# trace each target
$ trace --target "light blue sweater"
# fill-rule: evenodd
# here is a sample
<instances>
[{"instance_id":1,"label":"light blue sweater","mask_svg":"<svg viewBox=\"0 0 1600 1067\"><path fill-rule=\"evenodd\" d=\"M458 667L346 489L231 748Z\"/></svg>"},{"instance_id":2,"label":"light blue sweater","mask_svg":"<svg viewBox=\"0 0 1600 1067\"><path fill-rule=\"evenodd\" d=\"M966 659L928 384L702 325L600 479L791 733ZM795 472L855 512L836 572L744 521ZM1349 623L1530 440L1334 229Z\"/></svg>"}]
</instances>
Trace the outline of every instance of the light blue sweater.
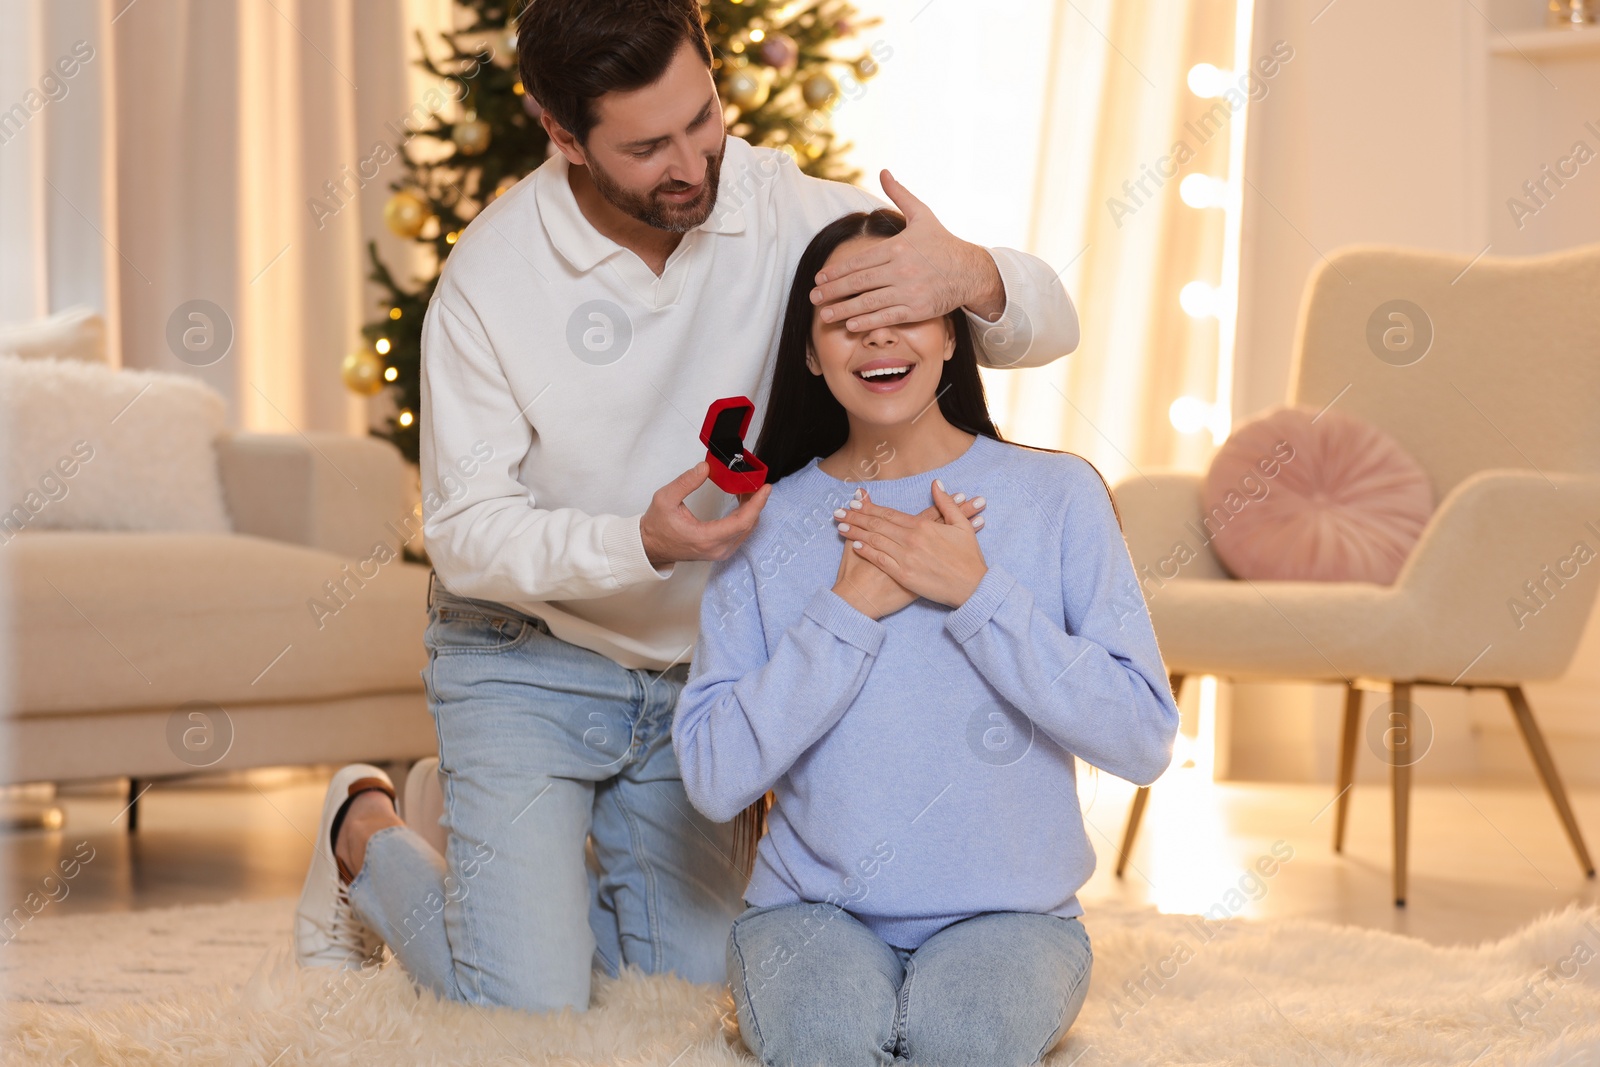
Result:
<instances>
[{"instance_id":1,"label":"light blue sweater","mask_svg":"<svg viewBox=\"0 0 1600 1067\"><path fill-rule=\"evenodd\" d=\"M726 821L772 788L776 798L744 898L752 906L829 900L847 909L892 946L911 949L950 923L994 910L1081 916L1076 893L1095 868L1077 797L1075 757L1140 785L1154 781L1167 767L1179 721L1153 631L1107 491L1093 468L1078 456L1029 449L980 436L960 457L935 471L866 483L874 501L914 514L932 503L930 481L987 499L979 540L989 571L958 610L922 599L879 621L865 616L832 591L844 542L832 514L857 487L820 471L815 461L776 484L755 529L735 555L714 565L702 604L699 643L676 711L673 740L688 797L709 819Z\"/></svg>"}]
</instances>

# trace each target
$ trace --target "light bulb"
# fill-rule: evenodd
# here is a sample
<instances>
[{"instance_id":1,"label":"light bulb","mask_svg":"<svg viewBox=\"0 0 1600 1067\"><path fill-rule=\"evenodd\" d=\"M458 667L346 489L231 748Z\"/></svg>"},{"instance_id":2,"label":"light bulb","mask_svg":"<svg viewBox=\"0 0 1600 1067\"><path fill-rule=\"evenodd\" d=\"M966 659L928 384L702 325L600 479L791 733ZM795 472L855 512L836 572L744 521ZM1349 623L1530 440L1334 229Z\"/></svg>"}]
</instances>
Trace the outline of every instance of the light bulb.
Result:
<instances>
[{"instance_id":1,"label":"light bulb","mask_svg":"<svg viewBox=\"0 0 1600 1067\"><path fill-rule=\"evenodd\" d=\"M1216 317L1218 309L1218 292L1216 288L1202 281L1192 281L1184 286L1180 293L1180 304L1185 312L1192 317L1198 319Z\"/></svg>"},{"instance_id":2,"label":"light bulb","mask_svg":"<svg viewBox=\"0 0 1600 1067\"><path fill-rule=\"evenodd\" d=\"M1226 180L1203 174L1190 174L1183 179L1179 186L1180 197L1186 205L1198 209L1225 206L1228 188Z\"/></svg>"},{"instance_id":3,"label":"light bulb","mask_svg":"<svg viewBox=\"0 0 1600 1067\"><path fill-rule=\"evenodd\" d=\"M1224 71L1209 63L1200 63L1190 68L1186 76L1187 85L1196 96L1203 98L1219 97L1227 87L1229 79L1229 72Z\"/></svg>"},{"instance_id":4,"label":"light bulb","mask_svg":"<svg viewBox=\"0 0 1600 1067\"><path fill-rule=\"evenodd\" d=\"M379 338L374 347L378 354L383 355L388 353L391 349L391 342L386 338Z\"/></svg>"},{"instance_id":5,"label":"light bulb","mask_svg":"<svg viewBox=\"0 0 1600 1067\"><path fill-rule=\"evenodd\" d=\"M1195 396L1181 396L1173 401L1169 408L1169 421L1178 432L1186 434L1195 433L1207 428L1212 416L1212 405Z\"/></svg>"},{"instance_id":6,"label":"light bulb","mask_svg":"<svg viewBox=\"0 0 1600 1067\"><path fill-rule=\"evenodd\" d=\"M415 419L412 412L408 410L403 410L398 417L398 423L403 427L409 427Z\"/></svg>"}]
</instances>

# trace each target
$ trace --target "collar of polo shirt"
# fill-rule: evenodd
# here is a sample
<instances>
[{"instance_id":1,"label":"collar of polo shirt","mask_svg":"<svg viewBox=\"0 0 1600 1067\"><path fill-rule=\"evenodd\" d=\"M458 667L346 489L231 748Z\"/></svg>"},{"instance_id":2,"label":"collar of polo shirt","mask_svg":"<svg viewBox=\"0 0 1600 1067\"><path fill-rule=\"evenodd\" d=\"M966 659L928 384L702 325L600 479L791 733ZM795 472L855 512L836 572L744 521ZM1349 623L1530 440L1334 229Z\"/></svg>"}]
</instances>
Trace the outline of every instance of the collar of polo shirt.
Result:
<instances>
[{"instance_id":1,"label":"collar of polo shirt","mask_svg":"<svg viewBox=\"0 0 1600 1067\"><path fill-rule=\"evenodd\" d=\"M550 158L552 165L537 169L535 191L540 214L554 247L577 271L587 271L625 248L598 231L581 212L568 180L569 161L559 152ZM739 188L736 180L730 180L753 166L753 153L748 143L737 137L727 137L719 184L717 205L705 222L687 232L738 233L745 229L744 207L730 198L730 191Z\"/></svg>"}]
</instances>

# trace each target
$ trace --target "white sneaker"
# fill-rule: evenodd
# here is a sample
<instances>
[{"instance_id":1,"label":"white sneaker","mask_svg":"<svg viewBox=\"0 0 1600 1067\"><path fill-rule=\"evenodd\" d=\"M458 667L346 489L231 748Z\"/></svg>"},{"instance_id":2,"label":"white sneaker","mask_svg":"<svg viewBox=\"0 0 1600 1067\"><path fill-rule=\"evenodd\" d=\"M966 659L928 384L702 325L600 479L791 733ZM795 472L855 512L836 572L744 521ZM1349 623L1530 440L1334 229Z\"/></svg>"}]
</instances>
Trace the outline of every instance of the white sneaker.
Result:
<instances>
[{"instance_id":1,"label":"white sneaker","mask_svg":"<svg viewBox=\"0 0 1600 1067\"><path fill-rule=\"evenodd\" d=\"M382 939L355 915L332 847L331 832L334 818L350 795L350 786L363 779L376 779L389 785L392 796L392 780L379 768L364 764L352 764L337 771L329 786L320 818L312 859L295 914L294 936L297 961L303 966L319 966L359 970L366 961L373 960L383 945Z\"/></svg>"},{"instance_id":2,"label":"white sneaker","mask_svg":"<svg viewBox=\"0 0 1600 1067\"><path fill-rule=\"evenodd\" d=\"M411 830L420 836L441 855L445 854L449 832L440 824L444 811L443 778L438 758L430 757L419 761L410 768L405 780L404 797L400 813Z\"/></svg>"}]
</instances>

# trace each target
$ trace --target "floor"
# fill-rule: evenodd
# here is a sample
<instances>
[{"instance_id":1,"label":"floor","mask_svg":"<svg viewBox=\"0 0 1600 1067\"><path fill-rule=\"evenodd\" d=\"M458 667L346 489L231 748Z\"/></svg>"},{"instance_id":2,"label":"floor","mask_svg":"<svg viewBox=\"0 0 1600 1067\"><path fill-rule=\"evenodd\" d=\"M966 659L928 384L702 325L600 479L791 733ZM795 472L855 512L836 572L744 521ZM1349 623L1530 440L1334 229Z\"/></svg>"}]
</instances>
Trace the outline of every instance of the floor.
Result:
<instances>
[{"instance_id":1,"label":"floor","mask_svg":"<svg viewBox=\"0 0 1600 1067\"><path fill-rule=\"evenodd\" d=\"M1354 787L1343 855L1332 851L1334 789L1330 786L1211 782L1174 770L1154 787L1141 833L1124 880L1113 877L1114 858L1133 790L1128 784L1101 774L1101 796L1082 798L1101 865L1081 895L1089 912L1098 898L1153 903L1163 912L1228 914L1256 918L1309 918L1406 934L1440 945L1471 944L1504 936L1544 913L1571 905L1600 905L1600 882L1585 878L1547 795L1535 788L1487 783L1413 786L1411 804L1409 882L1406 907L1394 907L1391 883L1391 807L1386 785ZM1593 856L1600 852L1600 789L1568 792ZM1257 869L1272 871L1271 878L1249 873L1263 856L1292 857Z\"/></svg>"},{"instance_id":2,"label":"floor","mask_svg":"<svg viewBox=\"0 0 1600 1067\"><path fill-rule=\"evenodd\" d=\"M1543 913L1572 903L1600 905L1600 885L1583 877L1547 797L1534 789L1484 783L1418 787L1413 791L1411 885L1406 908L1391 905L1389 802L1384 786L1355 787L1344 855L1331 852L1332 789L1324 786L1208 782L1195 771L1173 770L1155 788L1126 879L1117 880L1111 871L1133 787L1104 774L1085 777L1080 793L1100 867L1079 895L1092 917L1095 901L1150 902L1165 912L1208 913L1217 916L1313 918L1409 934L1437 944L1473 944L1505 935ZM297 894L310 851L327 771L263 771L230 786L158 785L142 797L138 833L126 833L125 798L111 791L61 798L66 821L60 830L0 835L0 868L8 900L46 900L38 918L240 899L280 898ZM1600 847L1600 790L1571 795L1592 850ZM75 856L79 861L70 880L50 876Z\"/></svg>"}]
</instances>

